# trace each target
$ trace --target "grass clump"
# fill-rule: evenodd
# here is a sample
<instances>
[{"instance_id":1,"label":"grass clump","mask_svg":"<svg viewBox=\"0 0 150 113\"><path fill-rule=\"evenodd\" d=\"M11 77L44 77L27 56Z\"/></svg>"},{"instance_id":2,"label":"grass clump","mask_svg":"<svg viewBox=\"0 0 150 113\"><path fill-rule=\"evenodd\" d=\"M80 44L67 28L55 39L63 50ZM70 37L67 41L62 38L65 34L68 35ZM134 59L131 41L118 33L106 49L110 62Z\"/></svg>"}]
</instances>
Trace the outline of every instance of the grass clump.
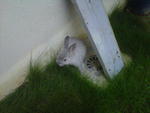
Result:
<instances>
[{"instance_id":1,"label":"grass clump","mask_svg":"<svg viewBox=\"0 0 150 113\"><path fill-rule=\"evenodd\" d=\"M144 27L135 16L129 14L121 11L116 10L110 18L111 23L115 33L117 40L122 51L132 57L132 63L121 72L112 80L110 80L108 85L105 89L97 86L93 84L81 75L79 71L75 68L70 66L61 67L63 68L58 67L54 60L46 65L45 67L41 67L38 65L31 66L29 71L28 76L24 84L19 87L16 91L8 96L0 102L0 113L150 113L150 50L150 33L144 29Z\"/></svg>"},{"instance_id":2,"label":"grass clump","mask_svg":"<svg viewBox=\"0 0 150 113\"><path fill-rule=\"evenodd\" d=\"M27 79L25 83L20 87L12 94L2 101L0 105L0 113L82 113L86 112L87 113L91 113L93 109L94 110L96 106L92 103L97 101L95 100L98 98L97 87L95 87L89 82L85 79L84 78L80 79L80 72L76 69L73 67L68 67L68 66L61 68L53 61L44 68L42 68L39 66L31 66L29 74ZM92 98L94 96L97 98ZM87 93L87 95L84 94Z\"/></svg>"}]
</instances>

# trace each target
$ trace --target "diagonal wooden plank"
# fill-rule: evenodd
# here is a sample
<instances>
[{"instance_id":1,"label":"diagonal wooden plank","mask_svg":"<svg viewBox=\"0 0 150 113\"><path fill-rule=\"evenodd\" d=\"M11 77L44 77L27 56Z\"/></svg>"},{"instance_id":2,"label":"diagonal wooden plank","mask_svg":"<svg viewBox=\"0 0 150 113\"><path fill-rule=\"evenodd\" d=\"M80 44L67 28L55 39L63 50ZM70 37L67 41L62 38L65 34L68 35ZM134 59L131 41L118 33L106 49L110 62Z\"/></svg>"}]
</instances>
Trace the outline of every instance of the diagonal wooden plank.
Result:
<instances>
[{"instance_id":1,"label":"diagonal wooden plank","mask_svg":"<svg viewBox=\"0 0 150 113\"><path fill-rule=\"evenodd\" d=\"M88 34L88 37L94 49L95 50L104 70L105 74L112 78L115 75L122 69L124 65L120 52L118 45L116 40L112 29L107 15L104 10L101 0L72 0L72 1L81 17L81 18L83 21Z\"/></svg>"}]
</instances>

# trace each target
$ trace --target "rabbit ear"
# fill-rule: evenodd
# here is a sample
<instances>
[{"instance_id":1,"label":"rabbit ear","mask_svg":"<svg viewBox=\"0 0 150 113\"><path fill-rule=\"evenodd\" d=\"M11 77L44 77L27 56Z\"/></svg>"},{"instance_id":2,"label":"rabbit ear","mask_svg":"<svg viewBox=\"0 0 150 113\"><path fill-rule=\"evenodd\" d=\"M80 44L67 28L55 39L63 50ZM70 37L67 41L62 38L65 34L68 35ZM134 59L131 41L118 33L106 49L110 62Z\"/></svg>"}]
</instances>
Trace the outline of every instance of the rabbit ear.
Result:
<instances>
[{"instance_id":1,"label":"rabbit ear","mask_svg":"<svg viewBox=\"0 0 150 113\"><path fill-rule=\"evenodd\" d=\"M66 36L65 39L64 44L65 48L67 48L69 44L69 42L70 36Z\"/></svg>"},{"instance_id":2,"label":"rabbit ear","mask_svg":"<svg viewBox=\"0 0 150 113\"><path fill-rule=\"evenodd\" d=\"M76 47L76 43L72 44L69 48L69 53L71 54L75 51Z\"/></svg>"}]
</instances>

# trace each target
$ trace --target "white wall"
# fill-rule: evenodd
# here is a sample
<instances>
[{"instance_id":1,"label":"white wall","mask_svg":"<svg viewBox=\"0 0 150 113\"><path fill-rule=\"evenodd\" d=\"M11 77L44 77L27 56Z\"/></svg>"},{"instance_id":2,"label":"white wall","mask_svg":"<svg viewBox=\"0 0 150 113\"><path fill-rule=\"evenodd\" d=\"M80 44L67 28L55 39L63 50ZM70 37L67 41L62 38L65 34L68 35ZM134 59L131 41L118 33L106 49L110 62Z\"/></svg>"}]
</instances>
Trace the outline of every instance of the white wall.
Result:
<instances>
[{"instance_id":1,"label":"white wall","mask_svg":"<svg viewBox=\"0 0 150 113\"><path fill-rule=\"evenodd\" d=\"M4 73L5 72L11 67L21 58L22 58L30 51L34 48L45 42L46 42L58 32L63 29L63 25L64 27L74 18L68 14L69 10L64 1L66 0L14 0L0 0L0 55L0 74Z\"/></svg>"},{"instance_id":2,"label":"white wall","mask_svg":"<svg viewBox=\"0 0 150 113\"><path fill-rule=\"evenodd\" d=\"M20 84L24 79L26 71L26 67L29 63L31 56L31 52L34 58L39 56L44 51L48 49L50 54L53 52L50 51L57 49L65 36L70 35L78 36L84 32L78 17L75 12L69 0L0 0L0 97L2 97ZM118 2L118 0L103 0L105 8L107 13L110 14ZM119 0L122 2L123 0Z\"/></svg>"}]
</instances>

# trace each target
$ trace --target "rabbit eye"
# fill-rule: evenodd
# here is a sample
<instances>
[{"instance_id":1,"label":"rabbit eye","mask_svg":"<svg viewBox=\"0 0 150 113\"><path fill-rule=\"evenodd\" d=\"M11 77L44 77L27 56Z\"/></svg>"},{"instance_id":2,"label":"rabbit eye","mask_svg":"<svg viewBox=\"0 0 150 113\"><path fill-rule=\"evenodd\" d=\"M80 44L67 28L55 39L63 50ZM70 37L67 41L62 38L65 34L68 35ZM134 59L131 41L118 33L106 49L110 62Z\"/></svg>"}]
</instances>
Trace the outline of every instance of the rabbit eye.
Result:
<instances>
[{"instance_id":1,"label":"rabbit eye","mask_svg":"<svg viewBox=\"0 0 150 113\"><path fill-rule=\"evenodd\" d=\"M67 59L64 59L64 61L67 61Z\"/></svg>"}]
</instances>

